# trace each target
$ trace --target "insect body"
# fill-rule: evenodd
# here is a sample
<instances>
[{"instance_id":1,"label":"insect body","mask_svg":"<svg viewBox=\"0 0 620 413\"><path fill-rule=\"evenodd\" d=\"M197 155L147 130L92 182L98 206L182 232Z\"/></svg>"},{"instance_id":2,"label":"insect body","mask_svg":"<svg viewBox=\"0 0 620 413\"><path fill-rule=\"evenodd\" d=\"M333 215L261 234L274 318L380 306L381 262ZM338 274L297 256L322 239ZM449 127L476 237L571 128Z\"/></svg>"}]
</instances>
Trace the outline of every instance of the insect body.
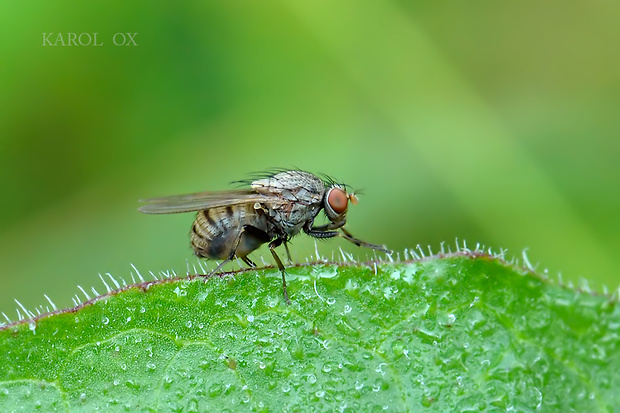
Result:
<instances>
[{"instance_id":1,"label":"insect body","mask_svg":"<svg viewBox=\"0 0 620 413\"><path fill-rule=\"evenodd\" d=\"M322 239L340 236L357 245L385 252L391 252L385 247L368 243L354 237L344 228L348 203L357 204L357 197L352 193L347 193L345 186L329 180L324 180L310 173L302 171L283 171L253 181L248 189L214 192L205 192L186 195L147 199L139 210L144 213L159 214L199 211L193 224L190 236L192 249L198 257L224 260L213 272L218 270L236 256L252 267L256 265L246 256L263 244L269 242L269 248L282 274L284 299L289 302L287 291L284 266L274 248L284 244L290 261L287 243L292 237L302 231L313 237ZM320 226L314 226L314 220L322 210L330 222Z\"/></svg>"}]
</instances>

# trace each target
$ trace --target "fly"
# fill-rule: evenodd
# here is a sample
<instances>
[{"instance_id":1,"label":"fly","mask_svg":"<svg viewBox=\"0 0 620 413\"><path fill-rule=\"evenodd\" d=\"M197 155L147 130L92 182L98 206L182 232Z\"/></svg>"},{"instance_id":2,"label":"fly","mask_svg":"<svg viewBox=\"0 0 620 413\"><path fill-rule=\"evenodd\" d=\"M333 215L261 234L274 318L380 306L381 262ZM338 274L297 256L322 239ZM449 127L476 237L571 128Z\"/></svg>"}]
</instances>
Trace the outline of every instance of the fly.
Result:
<instances>
[{"instance_id":1,"label":"fly","mask_svg":"<svg viewBox=\"0 0 620 413\"><path fill-rule=\"evenodd\" d=\"M206 192L141 200L146 204L138 208L141 212L151 214L165 214L198 211L190 233L191 247L198 257L223 260L211 274L237 256L251 267L257 266L246 256L266 242L282 275L283 292L286 302L290 303L286 287L285 268L274 248L284 244L289 261L291 260L287 244L293 236L302 231L314 238L325 239L340 236L356 245L388 253L392 252L383 246L369 243L356 238L344 228L348 203L356 204L359 198L353 193L348 193L345 185L334 182L331 178L323 179L307 172L295 170L284 170L250 182L250 188L217 192ZM314 220L322 210L330 222L324 225L314 226Z\"/></svg>"}]
</instances>

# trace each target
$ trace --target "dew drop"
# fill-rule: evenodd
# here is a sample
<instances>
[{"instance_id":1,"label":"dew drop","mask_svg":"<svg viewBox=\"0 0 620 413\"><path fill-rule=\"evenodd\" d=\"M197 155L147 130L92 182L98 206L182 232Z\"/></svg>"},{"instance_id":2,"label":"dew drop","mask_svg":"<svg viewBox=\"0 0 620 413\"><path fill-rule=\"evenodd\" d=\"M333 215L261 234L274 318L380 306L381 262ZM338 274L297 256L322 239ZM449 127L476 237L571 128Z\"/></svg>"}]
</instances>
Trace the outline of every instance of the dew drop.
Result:
<instances>
[{"instance_id":1,"label":"dew drop","mask_svg":"<svg viewBox=\"0 0 620 413\"><path fill-rule=\"evenodd\" d=\"M190 320L188 320L185 324L187 328L191 328L192 326L192 321Z\"/></svg>"},{"instance_id":2,"label":"dew drop","mask_svg":"<svg viewBox=\"0 0 620 413\"><path fill-rule=\"evenodd\" d=\"M335 304L336 300L336 299L332 297L328 297L326 301L328 305L332 305Z\"/></svg>"},{"instance_id":3,"label":"dew drop","mask_svg":"<svg viewBox=\"0 0 620 413\"><path fill-rule=\"evenodd\" d=\"M146 312L146 308L145 307L141 307L140 309L140 313L144 313Z\"/></svg>"},{"instance_id":4,"label":"dew drop","mask_svg":"<svg viewBox=\"0 0 620 413\"><path fill-rule=\"evenodd\" d=\"M130 322L132 319L132 317L131 316L127 317L127 318L126 322Z\"/></svg>"},{"instance_id":5,"label":"dew drop","mask_svg":"<svg viewBox=\"0 0 620 413\"><path fill-rule=\"evenodd\" d=\"M317 397L321 398L325 396L325 391L323 390L319 390L315 393Z\"/></svg>"},{"instance_id":6,"label":"dew drop","mask_svg":"<svg viewBox=\"0 0 620 413\"><path fill-rule=\"evenodd\" d=\"M173 379L169 376L165 376L164 379L164 387L165 389L169 389L170 388L173 381Z\"/></svg>"},{"instance_id":7,"label":"dew drop","mask_svg":"<svg viewBox=\"0 0 620 413\"><path fill-rule=\"evenodd\" d=\"M329 364L325 364L327 365L324 365L322 370L327 373L331 371L332 368L331 367Z\"/></svg>"},{"instance_id":8,"label":"dew drop","mask_svg":"<svg viewBox=\"0 0 620 413\"><path fill-rule=\"evenodd\" d=\"M394 354L397 355L403 354L403 350L405 349L405 346L402 340L395 340L392 344L392 349Z\"/></svg>"},{"instance_id":9,"label":"dew drop","mask_svg":"<svg viewBox=\"0 0 620 413\"><path fill-rule=\"evenodd\" d=\"M150 370L151 371L156 369L156 364L152 362L148 362L146 365L147 370Z\"/></svg>"},{"instance_id":10,"label":"dew drop","mask_svg":"<svg viewBox=\"0 0 620 413\"><path fill-rule=\"evenodd\" d=\"M309 383L314 384L317 380L316 376L313 374L309 374L307 379Z\"/></svg>"},{"instance_id":11,"label":"dew drop","mask_svg":"<svg viewBox=\"0 0 620 413\"><path fill-rule=\"evenodd\" d=\"M102 320L103 324L106 325L108 324L110 320L109 319L108 317L104 317Z\"/></svg>"}]
</instances>

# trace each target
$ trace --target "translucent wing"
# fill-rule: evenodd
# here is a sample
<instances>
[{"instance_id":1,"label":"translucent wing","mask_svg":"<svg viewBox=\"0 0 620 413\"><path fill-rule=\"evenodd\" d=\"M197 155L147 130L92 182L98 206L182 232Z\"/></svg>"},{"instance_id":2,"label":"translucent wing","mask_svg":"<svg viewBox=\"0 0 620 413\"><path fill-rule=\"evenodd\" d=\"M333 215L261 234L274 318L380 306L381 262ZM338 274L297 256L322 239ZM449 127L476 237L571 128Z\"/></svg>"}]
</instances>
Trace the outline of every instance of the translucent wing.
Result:
<instances>
[{"instance_id":1,"label":"translucent wing","mask_svg":"<svg viewBox=\"0 0 620 413\"><path fill-rule=\"evenodd\" d=\"M286 201L274 195L260 194L251 189L243 189L241 190L235 190L216 192L204 192L182 195L154 198L139 200L146 204L137 209L141 212L151 214L164 214L196 211L219 207L230 206L249 203L268 203L272 205L282 204Z\"/></svg>"}]
</instances>

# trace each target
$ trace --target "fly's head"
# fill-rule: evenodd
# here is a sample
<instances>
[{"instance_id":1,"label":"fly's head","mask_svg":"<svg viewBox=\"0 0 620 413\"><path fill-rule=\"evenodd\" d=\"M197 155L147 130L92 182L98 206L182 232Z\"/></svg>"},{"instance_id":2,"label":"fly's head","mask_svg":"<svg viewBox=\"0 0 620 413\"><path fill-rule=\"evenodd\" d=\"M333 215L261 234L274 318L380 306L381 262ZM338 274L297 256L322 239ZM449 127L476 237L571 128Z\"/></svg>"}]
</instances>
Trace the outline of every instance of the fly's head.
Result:
<instances>
[{"instance_id":1,"label":"fly's head","mask_svg":"<svg viewBox=\"0 0 620 413\"><path fill-rule=\"evenodd\" d=\"M353 193L347 193L346 188L343 186L336 184L332 184L325 193L323 201L323 206L325 213L332 223L329 227L336 228L342 227L346 222L346 214L349 201L353 204L358 204L358 197Z\"/></svg>"}]
</instances>

